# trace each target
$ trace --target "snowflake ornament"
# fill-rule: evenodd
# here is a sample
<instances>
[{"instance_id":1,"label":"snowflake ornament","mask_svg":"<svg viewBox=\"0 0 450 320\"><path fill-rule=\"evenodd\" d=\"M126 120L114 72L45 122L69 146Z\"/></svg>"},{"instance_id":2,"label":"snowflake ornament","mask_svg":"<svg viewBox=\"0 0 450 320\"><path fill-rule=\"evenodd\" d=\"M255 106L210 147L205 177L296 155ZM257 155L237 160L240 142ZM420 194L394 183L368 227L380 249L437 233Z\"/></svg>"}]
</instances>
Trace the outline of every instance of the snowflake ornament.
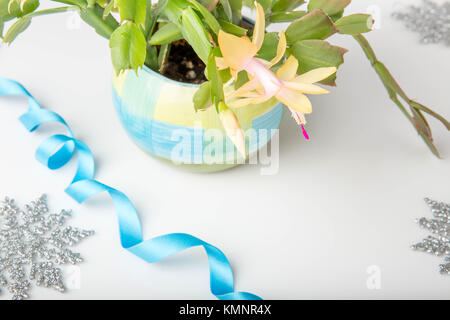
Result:
<instances>
[{"instance_id":1,"label":"snowflake ornament","mask_svg":"<svg viewBox=\"0 0 450 320\"><path fill-rule=\"evenodd\" d=\"M433 234L423 239L422 241L411 246L412 249L415 250L429 253L436 256L445 256L445 263L439 265L441 274L445 274L450 275L450 204L435 201L428 198L423 199L431 210L434 218L430 219L423 217L415 220L420 226Z\"/></svg>"},{"instance_id":2,"label":"snowflake ornament","mask_svg":"<svg viewBox=\"0 0 450 320\"><path fill-rule=\"evenodd\" d=\"M69 248L95 232L90 230L83 230L65 225L66 220L71 217L70 211L62 210L58 213L50 214L47 203L47 199L45 195L20 209L13 199L5 198L0 205L0 287L6 288L15 300L22 300L30 297L30 292L33 282L37 285L55 289L60 292L66 291L63 280L61 265L70 264L76 264L83 261L79 253L73 252Z\"/></svg>"},{"instance_id":3,"label":"snowflake ornament","mask_svg":"<svg viewBox=\"0 0 450 320\"><path fill-rule=\"evenodd\" d=\"M422 2L419 6L410 5L402 10L393 13L392 16L398 20L402 21L408 29L419 34L421 43L425 44L438 43L443 43L447 46L450 46L450 1L446 1L440 4L430 0L422 0Z\"/></svg>"}]
</instances>

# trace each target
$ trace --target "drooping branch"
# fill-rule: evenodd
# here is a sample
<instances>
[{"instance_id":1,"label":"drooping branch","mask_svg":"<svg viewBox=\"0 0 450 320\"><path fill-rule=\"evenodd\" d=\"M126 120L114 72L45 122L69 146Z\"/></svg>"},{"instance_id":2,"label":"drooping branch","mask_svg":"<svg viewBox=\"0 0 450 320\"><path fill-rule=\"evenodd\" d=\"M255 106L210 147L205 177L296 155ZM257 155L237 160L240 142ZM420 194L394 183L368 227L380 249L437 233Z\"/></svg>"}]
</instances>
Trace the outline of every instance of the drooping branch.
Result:
<instances>
[{"instance_id":1,"label":"drooping branch","mask_svg":"<svg viewBox=\"0 0 450 320\"><path fill-rule=\"evenodd\" d=\"M374 51L367 40L363 35L359 34L352 37L358 42L387 90L391 100L395 103L411 123L432 152L438 157L440 157L439 153L433 142L431 129L422 112L424 112L440 121L450 131L450 123L442 116L425 106L409 98L391 74L384 64L377 59Z\"/></svg>"}]
</instances>

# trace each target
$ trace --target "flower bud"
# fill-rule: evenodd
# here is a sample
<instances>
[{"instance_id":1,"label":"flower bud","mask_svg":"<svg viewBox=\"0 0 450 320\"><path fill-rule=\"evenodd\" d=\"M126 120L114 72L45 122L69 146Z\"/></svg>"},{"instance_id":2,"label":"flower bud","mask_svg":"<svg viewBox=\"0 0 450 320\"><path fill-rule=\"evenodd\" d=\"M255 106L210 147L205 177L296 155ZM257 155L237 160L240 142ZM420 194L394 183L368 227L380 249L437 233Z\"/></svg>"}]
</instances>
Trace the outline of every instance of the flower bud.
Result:
<instances>
[{"instance_id":1,"label":"flower bud","mask_svg":"<svg viewBox=\"0 0 450 320\"><path fill-rule=\"evenodd\" d=\"M245 137L241 127L235 114L232 110L227 108L223 102L219 102L219 117L225 130L227 135L234 144L239 153L246 159L246 154Z\"/></svg>"}]
</instances>

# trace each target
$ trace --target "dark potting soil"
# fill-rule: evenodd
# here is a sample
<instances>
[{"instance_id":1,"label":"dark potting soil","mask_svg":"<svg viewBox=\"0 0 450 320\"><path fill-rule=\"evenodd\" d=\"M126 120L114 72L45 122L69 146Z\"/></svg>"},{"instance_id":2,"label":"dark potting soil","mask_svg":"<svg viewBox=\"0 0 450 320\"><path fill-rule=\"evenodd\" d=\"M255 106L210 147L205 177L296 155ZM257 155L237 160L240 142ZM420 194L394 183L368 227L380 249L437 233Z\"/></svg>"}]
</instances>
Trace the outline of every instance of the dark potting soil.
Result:
<instances>
[{"instance_id":1,"label":"dark potting soil","mask_svg":"<svg viewBox=\"0 0 450 320\"><path fill-rule=\"evenodd\" d=\"M205 65L192 48L185 40L179 40L171 44L168 60L162 72L163 75L174 80L187 83L199 84L207 80L204 74Z\"/></svg>"}]
</instances>

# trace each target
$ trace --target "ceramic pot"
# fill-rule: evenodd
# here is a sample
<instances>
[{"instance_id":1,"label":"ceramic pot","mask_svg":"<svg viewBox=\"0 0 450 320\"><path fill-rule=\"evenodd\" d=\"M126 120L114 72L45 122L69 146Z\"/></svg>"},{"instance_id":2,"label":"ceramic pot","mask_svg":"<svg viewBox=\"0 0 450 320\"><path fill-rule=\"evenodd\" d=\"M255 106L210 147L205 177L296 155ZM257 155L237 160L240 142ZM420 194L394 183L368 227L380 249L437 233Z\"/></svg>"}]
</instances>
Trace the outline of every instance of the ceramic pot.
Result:
<instances>
[{"instance_id":1,"label":"ceramic pot","mask_svg":"<svg viewBox=\"0 0 450 320\"><path fill-rule=\"evenodd\" d=\"M184 83L172 80L144 66L136 73L132 71L127 71L117 76L113 76L113 98L117 113L123 126L130 137L137 145L150 154L193 171L211 172L223 170L233 167L242 162L242 156L238 154L231 141L226 135L218 116L214 108L209 108L205 111L195 112L193 104L193 96L200 85ZM282 105L275 100L270 100L264 104L252 105L234 110L243 130L246 134L247 153L250 156L266 145L279 125L282 117Z\"/></svg>"}]
</instances>

